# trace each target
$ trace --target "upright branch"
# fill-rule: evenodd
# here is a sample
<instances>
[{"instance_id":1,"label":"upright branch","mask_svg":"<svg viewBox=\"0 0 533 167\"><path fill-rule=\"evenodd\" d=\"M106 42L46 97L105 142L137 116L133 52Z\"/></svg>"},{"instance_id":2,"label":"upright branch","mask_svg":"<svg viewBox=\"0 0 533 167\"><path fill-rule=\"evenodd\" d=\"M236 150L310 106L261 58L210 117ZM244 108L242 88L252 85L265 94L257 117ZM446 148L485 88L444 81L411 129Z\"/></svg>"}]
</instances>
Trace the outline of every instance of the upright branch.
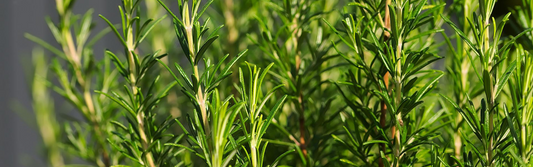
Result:
<instances>
[{"instance_id":1,"label":"upright branch","mask_svg":"<svg viewBox=\"0 0 533 167\"><path fill-rule=\"evenodd\" d=\"M59 14L59 18L60 22L58 27L59 31L59 34L54 34L57 40L60 44L63 52L68 63L74 71L74 78L80 86L79 91L82 96L80 100L73 94L68 96L71 101L80 101L77 106L88 121L94 131L94 136L97 141L97 149L101 154L101 160L99 157L95 162L100 166L110 166L110 162L108 150L106 146L106 137L101 127L101 119L96 112L92 94L93 89L91 86L91 78L90 74L87 70L92 70L88 67L83 67L84 61L92 61L88 59L88 55L84 55L86 40L89 35L89 31L80 33L82 35L74 34L73 35L72 30L76 23L73 18L72 7L75 0L56 0L57 10ZM83 25L87 23L83 23L79 26L90 26L88 25ZM90 10L87 14L93 14ZM89 18L89 24L91 21ZM66 91L72 93L74 92Z\"/></svg>"},{"instance_id":2,"label":"upright branch","mask_svg":"<svg viewBox=\"0 0 533 167\"><path fill-rule=\"evenodd\" d=\"M262 111L266 109L265 103L274 95L276 89L280 88L282 85L275 87L264 96L263 95L262 86L263 80L274 63L272 63L262 71L254 65L248 64L250 80L248 86L246 86L241 68L239 70L241 86L240 91L246 104L245 106L247 113L249 124L242 123L244 127L250 127L250 132L244 130L245 135L250 136L249 147L250 145L251 163L251 167L259 167L263 166L267 142L261 147L264 142L262 137L265 133L277 112L279 111L287 96L286 94L277 102L268 114L269 116L265 119ZM241 120L246 120L246 118L242 118Z\"/></svg>"},{"instance_id":3,"label":"upright branch","mask_svg":"<svg viewBox=\"0 0 533 167\"><path fill-rule=\"evenodd\" d=\"M472 49L472 53L476 55L477 60L469 57L470 63L474 65L475 61L479 60L480 72L475 68L476 73L482 84L483 92L485 97L481 102L479 117L475 113L479 112L474 109L473 103L465 111L452 101L451 102L462 115L476 136L481 142L485 151L484 156L478 155L481 161L487 166L494 166L503 162L507 162L507 160L497 160L498 154L503 153L506 148L497 142L495 137L499 137L500 133L511 130L513 137L517 135L511 122L506 106L504 106L504 112L507 120L499 123L508 123L506 127L502 125L498 130L494 128L496 122L495 117L499 110L497 98L499 94L511 75L518 65L517 60L507 63L507 68L502 75L498 75L499 70L503 65L508 56L507 55L510 51L510 44L500 45L500 40L505 24L509 19L510 14L505 15L498 24L491 16L493 10L495 6L495 0L479 0L481 14L472 17L478 17L475 22L470 21L470 27L476 40L471 40L448 19L445 19L459 35ZM529 29L510 39L509 43L512 43L521 36L533 29ZM514 141L519 141L515 137ZM497 153L494 151L502 151Z\"/></svg>"},{"instance_id":4,"label":"upright branch","mask_svg":"<svg viewBox=\"0 0 533 167\"><path fill-rule=\"evenodd\" d=\"M192 74L187 75L179 63L174 64L180 73L179 74L186 84L182 84L180 79L173 74L176 80L195 108L193 118L189 123L194 131L192 134L188 133L188 129L181 127L189 137L199 150L192 150L203 158L209 166L226 166L236 153L237 146L228 146L228 142L234 130L234 121L240 110L244 106L242 102L237 101L231 96L223 100L221 99L217 88L220 82L230 76L232 67L246 52L246 50L241 52L236 56L222 69L222 65L229 55L222 57L216 65L212 63L210 57L204 56L212 44L218 37L217 32L222 26L218 27L208 35L206 41L202 42L204 36L208 30L209 17L202 23L198 20L213 1L209 1L201 8L202 1L179 1L178 5L181 13L180 18L176 15L160 0L158 1L174 19L174 23L175 31L182 49L190 63ZM203 59L203 71L199 70ZM166 68L172 73L168 67Z\"/></svg>"},{"instance_id":5,"label":"upright branch","mask_svg":"<svg viewBox=\"0 0 533 167\"><path fill-rule=\"evenodd\" d=\"M65 123L68 130L71 125L75 126L87 124L91 129L89 133L90 137L82 135L68 138L69 146L78 152L79 157L92 162L101 167L111 165L108 145L106 142L107 135L106 128L106 114L99 113L113 107L103 106L100 101L94 99L92 91L98 86L90 85L93 83L92 78L101 78L110 73L101 72L93 56L92 46L106 31L90 38L93 29L92 14L92 10L89 10L82 16L77 15L72 12L75 0L56 0L56 7L59 17L59 23L54 23L51 19L47 17L46 21L52 33L60 48L58 49L43 40L29 34L24 34L27 38L39 44L53 53L62 59L53 59L60 60L64 59L67 63L60 63L60 61L52 61L51 67L56 75L59 83L62 86L53 88L58 94L62 96L78 110L87 122L69 122ZM77 146L73 143L85 143L87 139L95 140L95 145L87 146ZM98 83L99 86L108 88L114 83L110 82ZM72 131L64 130L67 136L72 134ZM92 147L91 149L83 148L85 147Z\"/></svg>"},{"instance_id":6,"label":"upright branch","mask_svg":"<svg viewBox=\"0 0 533 167\"><path fill-rule=\"evenodd\" d=\"M133 5L138 2L131 0L125 0L124 2L125 20L127 25L125 30L124 29L124 34L126 42L126 51L129 70L129 75L130 87L133 93L134 97L138 98L139 93L138 82L138 70L136 66L137 52L135 44L136 40L134 34L134 27L133 27L136 17L137 7ZM147 151L144 157L146 161L144 165L152 167L156 167L152 153L148 149L151 142L148 138L147 133L145 129L145 113L141 110L139 110L136 117L137 120L139 133L143 149ZM134 100L140 100L139 98Z\"/></svg>"},{"instance_id":7,"label":"upright branch","mask_svg":"<svg viewBox=\"0 0 533 167\"><path fill-rule=\"evenodd\" d=\"M481 25L482 29L481 31L483 40L479 43L479 47L483 53L480 60L484 59L485 62L481 62L484 68L483 75L483 80L485 87L485 94L488 102L489 118L489 139L487 147L486 159L489 166L493 167L493 155L494 139L493 135L494 129L494 112L498 109L495 106L495 99L494 82L494 78L497 74L497 66L493 64L495 53L491 52L491 49L497 49L495 48L490 48L490 27L491 15L495 4L495 0L478 0L481 8L482 21ZM497 31L494 28L493 31Z\"/></svg>"},{"instance_id":8,"label":"upright branch","mask_svg":"<svg viewBox=\"0 0 533 167\"><path fill-rule=\"evenodd\" d=\"M129 101L111 99L123 107L128 113L127 117L130 124L129 128L136 132L134 136L130 136L128 141L122 141L121 146L140 147L141 154L128 151L126 155L142 165L152 167L159 166L160 161L156 160L153 152L157 150L152 147L156 144L162 144L161 139L158 135L162 135L165 129L169 124L158 126L153 122L155 114L151 113L155 107L161 100L175 83L169 84L158 96L154 96L152 91L154 91L153 87L158 81L159 75L149 82L152 84L148 87L144 88L143 82L147 72L159 58L163 58L166 54L160 55L156 52L142 57L139 56L137 50L138 45L142 42L155 25L164 18L161 18L155 21L151 19L141 22L139 11L140 0L124 0L123 5L119 7L122 20L122 34L120 34L115 26L104 16L100 15L108 24L115 34L123 46L126 58L127 67L125 67L121 61L115 54L110 51L106 52L111 58L121 75L126 79L130 86L126 86L128 98L119 97L119 99L129 99ZM116 122L111 122L117 124L121 127L126 127ZM158 156L157 159L164 159L164 157ZM109 94L100 92L105 95L111 97ZM158 129L156 133L152 128ZM121 148L125 150L130 148Z\"/></svg>"},{"instance_id":9,"label":"upright branch","mask_svg":"<svg viewBox=\"0 0 533 167\"><path fill-rule=\"evenodd\" d=\"M395 93L396 97L395 98L396 107L399 107L402 102L402 63L404 59L402 55L403 41L403 35L398 35L393 37L396 39L393 39L396 46L393 53L396 55L390 55L390 59L395 61L395 75L394 73ZM394 121L395 122L392 129L393 133L393 136L395 140L393 151L397 161L395 166L399 166L401 144L400 129L401 128L397 126L403 126L402 113L401 111L396 111L396 117ZM403 16L403 6L402 1L397 1L394 5L396 17L391 19L396 19L394 26L398 27L402 27ZM400 34L403 32L392 32L396 34ZM400 31L397 27L394 31Z\"/></svg>"},{"instance_id":10,"label":"upright branch","mask_svg":"<svg viewBox=\"0 0 533 167\"><path fill-rule=\"evenodd\" d=\"M198 5L193 5L193 11L189 11L189 2L185 1L183 4L182 13L183 25L185 29L187 42L187 46L189 51L189 56L192 60L196 60L193 63L193 69L196 83L200 83L200 78L201 76L199 72L197 58L200 55L195 54L198 52L195 46L200 46L194 42L195 37L193 35L193 31L194 31L193 27L196 21L195 18L195 16L198 11ZM206 101L203 89L202 90L202 85L197 85L196 93L196 97L197 103L201 112L202 120L206 133L210 133L207 113L207 108Z\"/></svg>"}]
</instances>

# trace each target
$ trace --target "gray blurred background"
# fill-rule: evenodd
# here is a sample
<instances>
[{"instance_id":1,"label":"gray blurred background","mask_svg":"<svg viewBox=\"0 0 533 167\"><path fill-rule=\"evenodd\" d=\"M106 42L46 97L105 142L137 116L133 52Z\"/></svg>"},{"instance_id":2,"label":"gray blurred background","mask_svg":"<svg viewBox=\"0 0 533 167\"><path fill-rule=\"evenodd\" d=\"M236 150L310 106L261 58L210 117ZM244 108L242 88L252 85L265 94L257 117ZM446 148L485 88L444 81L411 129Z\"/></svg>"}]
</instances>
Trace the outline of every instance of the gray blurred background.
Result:
<instances>
[{"instance_id":1,"label":"gray blurred background","mask_svg":"<svg viewBox=\"0 0 533 167\"><path fill-rule=\"evenodd\" d=\"M24 33L30 33L52 43L55 41L52 36L44 20L45 16L50 16L53 20L57 20L57 16L55 6L55 0L0 0L0 167L42 167L47 166L43 157L44 153L41 138L37 130L33 113L31 108L30 83L32 65L31 58L31 52L37 45L24 37ZM118 17L118 6L121 0L77 0L74 11L78 14L84 14L90 7L94 9L93 19L97 22L96 31L103 29L105 26L97 14L102 14L115 23L121 22ZM107 39L102 39L99 43L95 45L95 54L102 57L104 48L118 48L118 41L111 36L107 36ZM46 56L52 56L50 53Z\"/></svg>"}]
</instances>

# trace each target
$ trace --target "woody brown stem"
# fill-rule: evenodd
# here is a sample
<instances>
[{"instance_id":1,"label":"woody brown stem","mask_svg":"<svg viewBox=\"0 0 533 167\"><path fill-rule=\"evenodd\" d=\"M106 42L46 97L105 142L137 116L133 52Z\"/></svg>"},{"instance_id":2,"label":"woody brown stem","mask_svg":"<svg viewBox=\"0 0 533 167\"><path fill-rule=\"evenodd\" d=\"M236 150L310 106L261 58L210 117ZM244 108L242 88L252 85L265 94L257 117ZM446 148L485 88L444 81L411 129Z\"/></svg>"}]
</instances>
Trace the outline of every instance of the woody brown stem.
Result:
<instances>
[{"instance_id":1,"label":"woody brown stem","mask_svg":"<svg viewBox=\"0 0 533 167\"><path fill-rule=\"evenodd\" d=\"M390 30L390 12L388 7L391 2L391 0L386 0L385 12L384 19L384 26L385 30L383 31L384 39L386 42L390 38L390 34L388 30ZM384 100L382 100L381 103L381 108L380 125L382 129L384 129L386 125L387 106ZM384 83L387 90L388 92L389 86L389 80L390 76L389 72L386 72L383 76ZM386 147L384 143L383 142L380 146L381 151L385 153L386 151ZM384 164L382 159L380 155L379 158L378 162L380 167L384 167ZM393 126L392 129L392 134L393 138L395 136L394 131L395 133L395 126Z\"/></svg>"},{"instance_id":2,"label":"woody brown stem","mask_svg":"<svg viewBox=\"0 0 533 167\"><path fill-rule=\"evenodd\" d=\"M391 29L390 20L390 13L388 5L389 6L391 2L391 0L387 0L386 2L385 11L384 22L384 26L386 30L384 32L385 40L388 40L390 37L390 32L388 31L386 31Z\"/></svg>"},{"instance_id":3,"label":"woody brown stem","mask_svg":"<svg viewBox=\"0 0 533 167\"><path fill-rule=\"evenodd\" d=\"M297 82L301 65L301 52L299 49L298 41L301 36L303 31L299 25L298 18L300 17L300 13L296 12L294 16L290 28L292 32L290 42L286 42L286 49L294 54L295 66L295 75L290 75L293 81L293 82ZM308 155L306 146L305 131L305 108L302 91L299 87L296 93L297 99L299 104L295 104L297 107L299 114L299 129L300 133L299 144L301 151L306 159Z\"/></svg>"},{"instance_id":4,"label":"woody brown stem","mask_svg":"<svg viewBox=\"0 0 533 167\"><path fill-rule=\"evenodd\" d=\"M384 100L382 100L381 102L381 106L380 125L383 130L384 129L386 125L386 120L387 108L386 104ZM388 90L389 86L389 82L390 74L387 72L386 72L383 77L386 89ZM381 151L385 153L386 151L386 147L384 143L381 143L380 146ZM384 167L383 161L380 155L379 158L378 162L380 167ZM392 132L394 133L394 131ZM394 136L394 134L392 135Z\"/></svg>"},{"instance_id":5,"label":"woody brown stem","mask_svg":"<svg viewBox=\"0 0 533 167\"><path fill-rule=\"evenodd\" d=\"M305 122L304 107L303 96L300 92L298 99L298 101L301 106L301 110L299 119L300 133L300 149L301 149L304 156L305 157L307 157L307 153L305 135Z\"/></svg>"}]
</instances>

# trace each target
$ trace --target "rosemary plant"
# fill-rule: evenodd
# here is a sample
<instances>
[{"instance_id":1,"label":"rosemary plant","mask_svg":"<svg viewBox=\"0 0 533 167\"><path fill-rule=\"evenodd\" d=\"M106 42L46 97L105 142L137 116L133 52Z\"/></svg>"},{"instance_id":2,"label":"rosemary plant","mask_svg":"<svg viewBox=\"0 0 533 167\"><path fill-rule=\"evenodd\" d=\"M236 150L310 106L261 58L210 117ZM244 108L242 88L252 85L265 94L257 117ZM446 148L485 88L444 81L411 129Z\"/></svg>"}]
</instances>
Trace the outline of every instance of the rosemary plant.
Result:
<instances>
[{"instance_id":1,"label":"rosemary plant","mask_svg":"<svg viewBox=\"0 0 533 167\"><path fill-rule=\"evenodd\" d=\"M530 52L531 49L526 50L525 48L531 48L530 43L533 38L532 32L529 32L523 36L526 37L517 39L521 43L516 46L517 48L515 52L516 58L516 70L509 82L509 89L511 102L513 107L509 109L505 106L506 113L508 112L513 116L508 119L509 126L511 130L515 129L512 134L513 144L515 145L515 149L510 153L516 161L513 165L517 165L526 166L532 162L533 154L533 150L532 146L533 138L529 133L531 133L533 129L531 122L533 121L533 104L531 100L533 96L532 92L533 72L532 64L533 62L533 58ZM519 8L513 12L516 22L512 22L515 27L532 27L533 23L528 18L533 18L533 3L528 1L522 1L523 8ZM520 31L520 28L515 30ZM524 47L521 46L523 43Z\"/></svg>"},{"instance_id":2,"label":"rosemary plant","mask_svg":"<svg viewBox=\"0 0 533 167\"><path fill-rule=\"evenodd\" d=\"M251 130L243 129L245 136L249 136L249 150L247 153L253 167L264 166L263 164L267 146L268 145L268 141L261 147L263 141L263 137L277 112L280 108L287 97L286 95L280 99L278 101L272 109L266 119L263 119L263 114L260 113L265 107L265 103L272 97L276 89L283 85L280 85L273 88L262 98L263 91L260 89L269 69L273 66L272 62L262 73L260 67L259 70L256 66L248 65L250 77L248 86L245 86L244 78L241 69L239 69L240 75L241 89L238 91L243 95L243 99L246 103L246 114L241 114L241 122L243 123L242 127L250 127ZM294 151L295 150L290 150L278 158L279 159L284 155ZM244 123L249 121L249 125ZM272 165L275 166L277 161Z\"/></svg>"},{"instance_id":3,"label":"rosemary plant","mask_svg":"<svg viewBox=\"0 0 533 167\"><path fill-rule=\"evenodd\" d=\"M469 28L473 34L474 41L470 40L456 25L449 20L445 19L458 34L462 39L473 51L466 53L468 57L481 84L485 98L482 98L480 103L479 114L476 114L477 110L470 100L470 104L460 108L452 99L447 98L459 112L471 129L473 133L480 142L483 149L481 150L467 138L468 145L474 152L479 159L475 160L470 153L462 152L465 164L480 164L484 166L499 166L510 163L505 158L505 153L509 146L509 131L515 133L508 114L507 108L504 104L504 115L500 115L501 111L498 104L503 102L499 102L499 96L509 79L512 73L516 70L517 64L516 60L509 63L503 63L508 57L513 42L520 36L531 30L525 31L508 41L500 47L499 43L503 28L510 14L505 15L500 23L497 23L495 19L490 17L496 1L479 1L480 14L473 16L473 19L467 18L469 24Z\"/></svg>"},{"instance_id":4,"label":"rosemary plant","mask_svg":"<svg viewBox=\"0 0 533 167\"><path fill-rule=\"evenodd\" d=\"M92 16L92 10L87 11L84 15L80 16L72 13L73 0L56 0L56 7L59 17L59 23L54 23L48 16L46 20L51 31L60 47L59 49L37 37L27 34L27 38L39 44L57 56L52 59L50 68L56 76L56 79L59 85L54 85L52 81L46 79L46 76L40 76L39 81L47 81L35 84L44 84L51 87L68 102L82 115L84 120L76 120L77 115L67 114L70 121L64 121L64 125L58 135L67 137L62 144L69 154L83 159L92 164L99 166L107 166L118 161L119 157L113 157L114 153L106 142L109 132L114 129L109 122L117 117L112 112L116 106L111 104L103 97L93 93L93 90L98 89L106 92L110 89L114 89L116 84L114 81L117 74L111 71L109 61L98 62L94 58L92 46L108 31L104 30L89 40L90 35L93 27ZM58 164L63 164L59 158L60 154L55 151L54 158L51 163ZM36 108L44 111L52 109L45 106ZM37 88L40 86L34 85L34 91L42 91ZM43 116L52 121L53 117L47 116ZM40 125L47 126L45 122L40 122ZM44 92L38 94L45 95ZM46 67L39 66L41 69Z\"/></svg>"},{"instance_id":5,"label":"rosemary plant","mask_svg":"<svg viewBox=\"0 0 533 167\"><path fill-rule=\"evenodd\" d=\"M205 6L200 9L201 1L178 1L180 17L176 16L163 2L158 0L174 19L175 29L178 40L191 68L192 73L190 78L179 64L175 62L175 66L184 82L185 86L182 82L176 75L172 74L180 86L183 93L187 96L194 106L192 116L187 116L188 125L193 129L188 130L180 123L182 129L189 138L192 145L190 150L201 156L209 166L227 166L239 147L234 143L230 146L228 146L231 135L237 130L233 125L236 118L241 109L245 104L241 102L236 102L230 106L233 98L232 95L222 100L219 93L217 87L221 81L228 77L231 74L230 67L247 52L244 51L230 61L227 66L222 69L221 65L228 56L228 55L221 59L216 65L211 62L210 58L204 56L207 50L218 37L216 33L220 27L214 30L207 38L205 43L202 42L202 38L209 28L205 25L209 20L207 18L203 24L200 23L200 18L212 1L207 2ZM201 72L200 64L203 58L204 68ZM166 68L171 72L170 68Z\"/></svg>"},{"instance_id":6,"label":"rosemary plant","mask_svg":"<svg viewBox=\"0 0 533 167\"><path fill-rule=\"evenodd\" d=\"M28 34L24 36L45 48L48 52L36 49L34 53L34 73L32 85L33 106L43 141L48 165L56 167L82 165L105 167L134 166L210 166L215 167L238 166L396 166L528 166L533 160L532 133L533 109L533 59L531 55L533 4L526 0L505 4L520 4L509 8L510 14L494 17L493 10L498 7L495 0L354 0L222 0L179 0L175 3L163 0L123 0L116 13L122 18L118 25L100 15L107 28L95 34L92 9L80 16L73 13L74 0L56 0L58 23L47 17L47 23L56 41L52 44ZM119 40L122 51L95 51L92 47L101 37L109 37ZM53 91L72 107L58 107L62 100L55 98ZM94 54L107 55L101 61ZM166 4L177 4L176 9Z\"/></svg>"},{"instance_id":7,"label":"rosemary plant","mask_svg":"<svg viewBox=\"0 0 533 167\"><path fill-rule=\"evenodd\" d=\"M58 140L59 136L59 125L56 121L53 102L54 102L50 95L45 84L41 84L47 82L48 69L44 55L43 50L34 50L33 57L34 55L35 70L32 87L33 106L36 112L37 123L40 128L39 130L43 139L44 144L47 151L48 161L51 166L57 167L61 167L65 166L64 163L63 158L60 152L60 148Z\"/></svg>"},{"instance_id":8,"label":"rosemary plant","mask_svg":"<svg viewBox=\"0 0 533 167\"><path fill-rule=\"evenodd\" d=\"M283 133L284 142L280 143L287 146L296 148L300 161L293 160L291 165L309 166L339 163L336 161L329 161L336 158L332 147L326 147L334 142L329 136L334 133L341 127L341 123L338 119L338 115L345 107L329 108L339 102L335 100L335 88L328 80L335 79L339 76L335 67L339 66L336 62L332 62L338 55L330 51L333 47L327 40L332 38L331 32L325 30L328 25L321 23L320 18L336 17L327 15L333 11L337 1L273 1L264 3L270 11L261 13L257 19L261 29L261 34L249 34L249 39L258 46L267 62L274 62L274 67L270 70L275 78L273 85L283 84L282 91L288 95L288 102L282 111L280 117L274 118L273 124L278 128L278 133ZM279 18L283 22L275 22Z\"/></svg>"},{"instance_id":9,"label":"rosemary plant","mask_svg":"<svg viewBox=\"0 0 533 167\"><path fill-rule=\"evenodd\" d=\"M347 137L332 136L348 148L360 161L343 159L341 160L354 165L400 166L402 164L412 164L419 163L415 158L418 151L412 151L427 144L432 144L431 140L439 126L433 127L427 127L436 122L443 111L438 111L432 116L434 105L424 105L423 100L429 99L428 94L435 84L444 74L437 70L426 70L429 64L441 58L430 51L431 36L435 33L441 31L435 18L435 12L440 10L444 6L440 4L426 5L426 1L387 1L387 5L380 7L378 2L364 2L353 4L356 14L346 14L343 22L343 30L338 30L331 25L330 26L340 39L339 43L347 45L351 52L345 52L335 43L335 50L355 68L345 74L349 80L335 83L348 105L352 109L351 113L346 113L348 118L344 127ZM346 84L355 96L345 93L341 86ZM374 153L369 152L380 143L379 149ZM366 127L364 132L360 130L359 125ZM422 13L424 6L429 9ZM360 13L365 17L355 17Z\"/></svg>"},{"instance_id":10,"label":"rosemary plant","mask_svg":"<svg viewBox=\"0 0 533 167\"><path fill-rule=\"evenodd\" d=\"M155 117L156 115L154 111L161 99L165 97L176 82L171 82L163 89L158 94L154 88L160 78L158 76L146 85L142 82L146 77L148 72L158 59L167 55L165 54L159 55L158 52L152 53L142 57L139 55L138 46L152 29L162 18L154 21L151 19L145 20L141 20L139 16L140 10L140 0L125 0L119 8L122 20L122 35L117 29L108 19L100 15L109 25L122 44L124 48L127 63L123 63L115 54L110 51L105 52L113 61L119 72L129 85L124 86L125 91L122 95L113 91L114 97L108 93L100 92L108 97L113 101L118 104L125 110L124 115L127 121L127 126L117 121L110 121L119 128L123 132L113 132L122 140L117 144L109 142L125 156L141 165L153 167L158 166L166 166L170 165L175 157L174 148L171 144L176 144L184 135L179 135L167 134L166 130L176 121L169 116L162 122L156 122Z\"/></svg>"},{"instance_id":11,"label":"rosemary plant","mask_svg":"<svg viewBox=\"0 0 533 167\"><path fill-rule=\"evenodd\" d=\"M530 101L533 96L531 93L532 89L531 83L533 80L533 70L532 66L533 61L533 57L519 45L517 49L516 56L517 71L513 75L509 82L509 87L511 95L512 109L510 109L506 106L504 106L505 112L508 116L511 111L514 116L510 117L506 120L512 132L512 139L516 148L511 153L512 157L515 158L518 163L512 164L515 165L527 166L532 160L533 154L532 145L533 139L527 134L533 130L531 124L533 117L533 103Z\"/></svg>"}]
</instances>

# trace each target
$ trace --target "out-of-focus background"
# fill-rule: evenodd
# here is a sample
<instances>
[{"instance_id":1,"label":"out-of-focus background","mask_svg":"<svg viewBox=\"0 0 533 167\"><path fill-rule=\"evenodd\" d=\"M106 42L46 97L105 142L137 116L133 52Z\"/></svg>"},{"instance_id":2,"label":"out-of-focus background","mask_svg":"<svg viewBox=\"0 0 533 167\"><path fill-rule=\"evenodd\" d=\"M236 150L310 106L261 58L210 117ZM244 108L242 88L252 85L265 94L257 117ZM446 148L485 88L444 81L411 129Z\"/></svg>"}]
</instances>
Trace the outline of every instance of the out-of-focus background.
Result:
<instances>
[{"instance_id":1,"label":"out-of-focus background","mask_svg":"<svg viewBox=\"0 0 533 167\"><path fill-rule=\"evenodd\" d=\"M53 20L57 20L57 17L54 0L0 0L0 167L42 167L47 166L44 157L44 151L41 138L38 133L31 107L31 100L30 83L32 63L31 58L31 52L37 45L24 37L24 33L29 33L52 43L54 40L45 22L45 16L50 16ZM101 30L106 26L96 14L102 14L114 22L119 22L118 6L121 0L79 0L75 3L74 12L80 14L85 13L88 9L93 8L94 10L93 19L97 21L96 30ZM95 45L95 56L102 56L104 48L118 48L118 41L112 36L108 36ZM98 50L103 51L98 54Z\"/></svg>"}]
</instances>

